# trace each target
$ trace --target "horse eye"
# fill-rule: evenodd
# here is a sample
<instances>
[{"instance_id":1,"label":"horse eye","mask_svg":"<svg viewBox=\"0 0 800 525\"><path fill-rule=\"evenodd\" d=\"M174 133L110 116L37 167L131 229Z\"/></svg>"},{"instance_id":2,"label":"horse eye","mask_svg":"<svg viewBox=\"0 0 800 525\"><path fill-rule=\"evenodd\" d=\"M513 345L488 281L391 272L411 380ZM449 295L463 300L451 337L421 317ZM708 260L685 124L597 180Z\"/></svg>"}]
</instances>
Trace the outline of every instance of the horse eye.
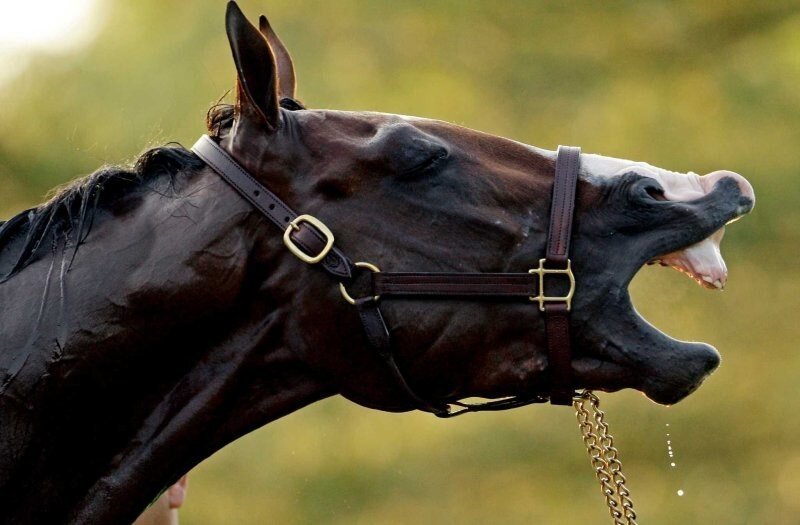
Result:
<instances>
[{"instance_id":1,"label":"horse eye","mask_svg":"<svg viewBox=\"0 0 800 525\"><path fill-rule=\"evenodd\" d=\"M399 165L398 173L404 178L413 178L432 173L444 163L449 157L449 151L443 146L427 140L415 140L398 155Z\"/></svg>"}]
</instances>

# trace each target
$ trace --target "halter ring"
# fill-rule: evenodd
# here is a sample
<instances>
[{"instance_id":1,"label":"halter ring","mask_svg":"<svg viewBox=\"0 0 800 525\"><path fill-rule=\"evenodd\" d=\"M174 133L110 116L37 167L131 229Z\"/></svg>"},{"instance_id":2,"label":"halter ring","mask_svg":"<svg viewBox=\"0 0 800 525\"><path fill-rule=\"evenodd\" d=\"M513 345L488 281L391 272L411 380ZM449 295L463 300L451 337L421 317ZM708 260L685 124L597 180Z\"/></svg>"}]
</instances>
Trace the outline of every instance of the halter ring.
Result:
<instances>
[{"instance_id":1,"label":"halter ring","mask_svg":"<svg viewBox=\"0 0 800 525\"><path fill-rule=\"evenodd\" d=\"M354 305L356 304L356 300L350 296L345 287L343 283L339 282L339 289L342 296L349 304ZM369 270L374 273L380 273L381 270L375 265L367 262L357 262L353 265L360 268L365 268ZM376 295L372 297L374 301L378 301L380 299L380 295Z\"/></svg>"}]
</instances>

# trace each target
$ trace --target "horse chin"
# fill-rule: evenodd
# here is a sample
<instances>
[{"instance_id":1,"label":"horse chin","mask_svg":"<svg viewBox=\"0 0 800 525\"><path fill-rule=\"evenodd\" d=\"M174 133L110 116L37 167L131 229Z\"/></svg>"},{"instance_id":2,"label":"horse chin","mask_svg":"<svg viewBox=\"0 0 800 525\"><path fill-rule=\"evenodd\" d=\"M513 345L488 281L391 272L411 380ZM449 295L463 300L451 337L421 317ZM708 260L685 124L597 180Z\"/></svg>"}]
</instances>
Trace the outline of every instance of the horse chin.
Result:
<instances>
[{"instance_id":1,"label":"horse chin","mask_svg":"<svg viewBox=\"0 0 800 525\"><path fill-rule=\"evenodd\" d=\"M639 334L628 348L634 348L633 362L623 365L609 361L597 359L577 359L574 366L577 375L587 387L610 392L626 388L632 388L640 391L651 400L662 405L672 405L684 399L696 390L711 373L717 368L720 362L720 355L714 347L705 343L677 341L649 325L649 329L643 334ZM653 337L653 331L657 332L657 336Z\"/></svg>"},{"instance_id":2,"label":"horse chin","mask_svg":"<svg viewBox=\"0 0 800 525\"><path fill-rule=\"evenodd\" d=\"M651 376L644 381L640 389L648 398L657 403L668 406L683 400L696 390L702 383L717 367L720 361L720 355L714 347L703 343L679 343L680 345L691 348L685 348L681 351L685 353L690 352L693 357L689 361L691 369L688 374L684 373L680 377L674 378L662 376Z\"/></svg>"},{"instance_id":3,"label":"horse chin","mask_svg":"<svg viewBox=\"0 0 800 525\"><path fill-rule=\"evenodd\" d=\"M650 324L633 309L632 314L637 320L639 329L635 341L631 346L636 348L636 356L648 356L640 369L643 372L638 383L635 387L656 403L664 405L672 405L684 399L694 392L713 371L719 366L721 358L719 352L711 345L701 342L687 342L674 339Z\"/></svg>"},{"instance_id":4,"label":"horse chin","mask_svg":"<svg viewBox=\"0 0 800 525\"><path fill-rule=\"evenodd\" d=\"M643 345L639 350L645 350L645 346L651 345L651 357L656 363L646 365L636 388L651 400L661 405L671 406L684 399L700 387L703 382L720 364L720 355L716 348L706 343L681 341L674 339L650 324L634 311L634 315L647 327L639 341Z\"/></svg>"},{"instance_id":5,"label":"horse chin","mask_svg":"<svg viewBox=\"0 0 800 525\"><path fill-rule=\"evenodd\" d=\"M628 388L638 390L653 402L667 406L675 404L687 397L695 391L715 368L714 356L708 358L711 363L706 371L702 371L691 378L672 379L658 376L651 376L644 379L631 368L607 361L591 358L581 358L573 360L573 371L576 377L584 387L590 390L598 390L611 393ZM720 356L715 353L717 361Z\"/></svg>"},{"instance_id":6,"label":"horse chin","mask_svg":"<svg viewBox=\"0 0 800 525\"><path fill-rule=\"evenodd\" d=\"M653 401L663 405L672 405L682 400L695 391L720 364L720 355L715 348L705 343L679 341L669 336L649 323L636 312L627 293L623 294L615 304L607 304L602 321L595 320L579 343L580 347L598 349L573 359L573 370L576 383L582 387L609 392L630 388L640 391Z\"/></svg>"}]
</instances>

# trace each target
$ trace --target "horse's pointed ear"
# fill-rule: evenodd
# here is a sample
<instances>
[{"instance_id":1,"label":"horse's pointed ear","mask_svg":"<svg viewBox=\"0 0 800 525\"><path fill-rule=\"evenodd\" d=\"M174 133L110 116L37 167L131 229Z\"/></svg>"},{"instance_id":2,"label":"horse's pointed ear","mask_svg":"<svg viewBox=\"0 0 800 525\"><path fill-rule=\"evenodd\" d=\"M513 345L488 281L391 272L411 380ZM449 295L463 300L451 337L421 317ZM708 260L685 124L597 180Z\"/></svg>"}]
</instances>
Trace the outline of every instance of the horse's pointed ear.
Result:
<instances>
[{"instance_id":1,"label":"horse's pointed ear","mask_svg":"<svg viewBox=\"0 0 800 525\"><path fill-rule=\"evenodd\" d=\"M277 88L278 83L276 62L272 51L266 39L247 19L234 1L230 1L227 6L226 17L226 29L238 75L237 98L237 109L239 114L262 121L271 130L278 129L280 119L279 102Z\"/></svg>"},{"instance_id":2,"label":"horse's pointed ear","mask_svg":"<svg viewBox=\"0 0 800 525\"><path fill-rule=\"evenodd\" d=\"M260 15L259 24L260 31L267 40L274 53L276 60L278 72L278 91L281 98L295 98L296 86L296 79L294 65L290 54L283 43L274 31L265 15Z\"/></svg>"}]
</instances>

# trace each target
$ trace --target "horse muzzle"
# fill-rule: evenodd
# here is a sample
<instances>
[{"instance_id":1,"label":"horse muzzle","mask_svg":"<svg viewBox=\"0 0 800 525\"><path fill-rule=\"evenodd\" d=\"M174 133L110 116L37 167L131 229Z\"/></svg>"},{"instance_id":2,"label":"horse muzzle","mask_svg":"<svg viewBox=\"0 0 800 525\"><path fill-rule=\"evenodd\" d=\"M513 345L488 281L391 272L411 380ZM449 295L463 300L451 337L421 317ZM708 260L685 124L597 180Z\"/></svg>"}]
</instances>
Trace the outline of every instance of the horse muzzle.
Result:
<instances>
[{"instance_id":1,"label":"horse muzzle","mask_svg":"<svg viewBox=\"0 0 800 525\"><path fill-rule=\"evenodd\" d=\"M720 354L713 346L703 343L688 343L675 341L675 349L670 353L677 358L666 361L657 372L644 380L640 389L648 398L657 403L664 405L672 405L682 400L695 391L702 383L718 366L720 362Z\"/></svg>"}]
</instances>

